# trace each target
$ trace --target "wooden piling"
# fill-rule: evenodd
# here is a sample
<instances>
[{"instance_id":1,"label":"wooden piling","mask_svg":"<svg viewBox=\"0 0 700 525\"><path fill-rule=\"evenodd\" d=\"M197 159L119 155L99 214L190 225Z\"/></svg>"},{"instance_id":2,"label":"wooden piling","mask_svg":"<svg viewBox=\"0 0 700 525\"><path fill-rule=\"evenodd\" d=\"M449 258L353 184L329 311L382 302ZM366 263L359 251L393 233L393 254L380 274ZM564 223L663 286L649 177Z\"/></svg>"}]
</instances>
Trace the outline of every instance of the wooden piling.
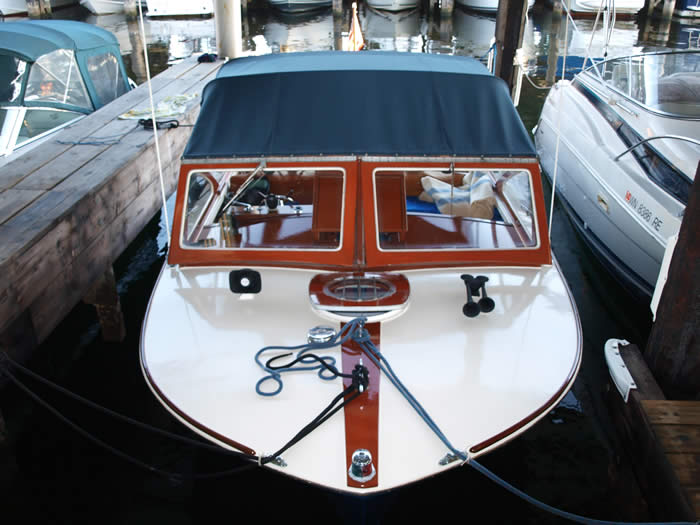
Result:
<instances>
[{"instance_id":1,"label":"wooden piling","mask_svg":"<svg viewBox=\"0 0 700 525\"><path fill-rule=\"evenodd\" d=\"M526 21L527 9L526 4L527 0L499 0L495 34L496 44L496 57L494 74L506 81L512 93L515 80L516 67L514 63L516 52L522 45L524 29Z\"/></svg>"},{"instance_id":2,"label":"wooden piling","mask_svg":"<svg viewBox=\"0 0 700 525\"><path fill-rule=\"evenodd\" d=\"M700 182L700 164L699 162L694 185L691 189L688 201L680 228L679 235L669 268L667 280L659 302L654 323L652 327L644 354L650 368L667 396L677 399L700 399L700 227Z\"/></svg>"},{"instance_id":3,"label":"wooden piling","mask_svg":"<svg viewBox=\"0 0 700 525\"><path fill-rule=\"evenodd\" d=\"M342 16L343 14L343 0L332 0L332 10L334 14L334 15L338 15Z\"/></svg>"},{"instance_id":4,"label":"wooden piling","mask_svg":"<svg viewBox=\"0 0 700 525\"><path fill-rule=\"evenodd\" d=\"M137 0L124 0L124 9L127 19L132 19L138 17L138 9Z\"/></svg>"},{"instance_id":5,"label":"wooden piling","mask_svg":"<svg viewBox=\"0 0 700 525\"><path fill-rule=\"evenodd\" d=\"M454 10L454 0L440 0L440 13L443 18L449 17L450 21Z\"/></svg>"},{"instance_id":6,"label":"wooden piling","mask_svg":"<svg viewBox=\"0 0 700 525\"><path fill-rule=\"evenodd\" d=\"M549 35L550 33L550 39L547 62L547 69L545 81L548 86L553 85L557 79L556 76L560 42L559 35L563 10L561 0L554 0L552 12L552 20Z\"/></svg>"},{"instance_id":7,"label":"wooden piling","mask_svg":"<svg viewBox=\"0 0 700 525\"><path fill-rule=\"evenodd\" d=\"M242 55L242 41L241 0L215 0L214 3L217 47L219 57L226 58L236 58Z\"/></svg>"},{"instance_id":8,"label":"wooden piling","mask_svg":"<svg viewBox=\"0 0 700 525\"><path fill-rule=\"evenodd\" d=\"M30 18L51 18L52 11L50 3L50 0L26 0L28 14Z\"/></svg>"},{"instance_id":9,"label":"wooden piling","mask_svg":"<svg viewBox=\"0 0 700 525\"><path fill-rule=\"evenodd\" d=\"M109 266L103 275L95 282L93 286L83 299L87 304L91 304L95 307L102 332L102 337L105 342L122 342L126 336L126 329L123 316L113 268Z\"/></svg>"}]
</instances>

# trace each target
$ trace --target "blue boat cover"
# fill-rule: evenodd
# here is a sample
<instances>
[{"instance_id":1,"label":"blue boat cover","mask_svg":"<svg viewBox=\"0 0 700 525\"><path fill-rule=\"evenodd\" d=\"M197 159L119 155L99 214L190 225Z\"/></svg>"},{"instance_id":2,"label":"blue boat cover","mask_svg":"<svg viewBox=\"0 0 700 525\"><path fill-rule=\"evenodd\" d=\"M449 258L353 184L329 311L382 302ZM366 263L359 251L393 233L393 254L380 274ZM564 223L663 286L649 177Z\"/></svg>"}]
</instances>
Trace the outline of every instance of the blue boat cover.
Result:
<instances>
[{"instance_id":1,"label":"blue boat cover","mask_svg":"<svg viewBox=\"0 0 700 525\"><path fill-rule=\"evenodd\" d=\"M8 54L15 55L28 62L33 62L43 55L59 49L65 49L77 51L84 51L107 46L116 49L119 57L118 41L113 34L102 28L82 22L66 20L31 20L25 21L7 22L0 24L0 54Z\"/></svg>"},{"instance_id":2,"label":"blue boat cover","mask_svg":"<svg viewBox=\"0 0 700 525\"><path fill-rule=\"evenodd\" d=\"M266 55L232 60L221 68L216 78L204 88L199 118L182 157L188 159L304 155L356 155L535 157L537 152L513 105L506 83L494 76L477 60L465 57L393 52L341 52L331 51Z\"/></svg>"}]
</instances>

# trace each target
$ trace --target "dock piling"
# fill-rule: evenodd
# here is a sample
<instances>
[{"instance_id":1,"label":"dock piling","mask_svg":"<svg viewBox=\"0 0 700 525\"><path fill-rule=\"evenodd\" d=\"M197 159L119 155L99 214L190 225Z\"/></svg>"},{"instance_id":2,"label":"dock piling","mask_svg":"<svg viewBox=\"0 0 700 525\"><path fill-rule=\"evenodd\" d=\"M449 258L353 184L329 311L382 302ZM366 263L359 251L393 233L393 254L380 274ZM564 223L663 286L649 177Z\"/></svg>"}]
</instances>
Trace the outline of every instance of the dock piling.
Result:
<instances>
[{"instance_id":1,"label":"dock piling","mask_svg":"<svg viewBox=\"0 0 700 525\"><path fill-rule=\"evenodd\" d=\"M50 3L50 0L27 0L27 11L30 18L51 18L52 11Z\"/></svg>"},{"instance_id":2,"label":"dock piling","mask_svg":"<svg viewBox=\"0 0 700 525\"><path fill-rule=\"evenodd\" d=\"M242 55L242 29L241 0L215 0L214 4L216 31L216 38L219 58L236 58Z\"/></svg>"},{"instance_id":3,"label":"dock piling","mask_svg":"<svg viewBox=\"0 0 700 525\"><path fill-rule=\"evenodd\" d=\"M96 310L98 318L102 331L103 340L107 342L122 342L126 336L126 330L115 278L113 269L110 265L105 272L95 283L91 289L83 299L83 301L94 306Z\"/></svg>"},{"instance_id":4,"label":"dock piling","mask_svg":"<svg viewBox=\"0 0 700 525\"><path fill-rule=\"evenodd\" d=\"M496 22L495 36L496 42L496 58L494 74L506 81L512 93L515 82L517 67L514 63L516 52L522 45L527 12L526 4L527 0L499 0L499 4Z\"/></svg>"},{"instance_id":5,"label":"dock piling","mask_svg":"<svg viewBox=\"0 0 700 525\"><path fill-rule=\"evenodd\" d=\"M696 183L700 176L700 162L696 174L696 181L692 186L680 229L678 239L669 268L668 277L657 310L656 319L652 327L644 354L650 368L667 396L677 399L700 399L700 334L698 330L700 323L700 230L696 227L700 222L700 184Z\"/></svg>"}]
</instances>

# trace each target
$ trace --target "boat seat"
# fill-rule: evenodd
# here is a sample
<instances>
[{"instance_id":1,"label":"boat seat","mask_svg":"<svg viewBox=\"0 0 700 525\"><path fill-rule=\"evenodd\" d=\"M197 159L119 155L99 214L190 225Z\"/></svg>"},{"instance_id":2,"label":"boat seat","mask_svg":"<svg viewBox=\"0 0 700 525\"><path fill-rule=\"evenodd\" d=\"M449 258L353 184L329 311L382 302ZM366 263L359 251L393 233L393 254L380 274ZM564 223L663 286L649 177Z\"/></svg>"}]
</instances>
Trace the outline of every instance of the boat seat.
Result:
<instances>
[{"instance_id":1,"label":"boat seat","mask_svg":"<svg viewBox=\"0 0 700 525\"><path fill-rule=\"evenodd\" d=\"M326 173L320 172L315 174L314 178L312 228L313 237L314 241L319 241L332 240L340 234L342 215L343 193L343 175L338 173Z\"/></svg>"},{"instance_id":2,"label":"boat seat","mask_svg":"<svg viewBox=\"0 0 700 525\"><path fill-rule=\"evenodd\" d=\"M375 180L377 196L378 210L378 226L380 236L384 236L391 235L396 237L399 243L405 241L405 235L408 230L406 190L405 176L402 172L393 174L383 174Z\"/></svg>"}]
</instances>

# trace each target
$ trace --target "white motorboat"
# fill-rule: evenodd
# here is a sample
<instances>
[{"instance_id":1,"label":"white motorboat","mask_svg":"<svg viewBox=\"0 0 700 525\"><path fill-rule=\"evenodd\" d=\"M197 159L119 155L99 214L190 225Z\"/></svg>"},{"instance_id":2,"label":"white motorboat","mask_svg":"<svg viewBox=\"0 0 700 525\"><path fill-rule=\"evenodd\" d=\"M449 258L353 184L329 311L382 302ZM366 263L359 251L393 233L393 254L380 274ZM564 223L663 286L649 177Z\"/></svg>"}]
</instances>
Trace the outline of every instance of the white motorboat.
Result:
<instances>
[{"instance_id":1,"label":"white motorboat","mask_svg":"<svg viewBox=\"0 0 700 525\"><path fill-rule=\"evenodd\" d=\"M645 5L645 0L604 0L601 4L601 0L564 0L565 4L572 15L573 16L596 16L599 10L605 11L615 15L615 17L628 17L636 15Z\"/></svg>"},{"instance_id":2,"label":"white motorboat","mask_svg":"<svg viewBox=\"0 0 700 525\"><path fill-rule=\"evenodd\" d=\"M498 0L457 0L457 4L461 5L469 9L481 11L492 12L494 13L498 11ZM535 0L527 0L528 11L534 6Z\"/></svg>"},{"instance_id":3,"label":"white motorboat","mask_svg":"<svg viewBox=\"0 0 700 525\"><path fill-rule=\"evenodd\" d=\"M20 16L28 14L27 2L26 0L0 0L0 16ZM52 9L66 7L78 4L79 0L50 0L50 5Z\"/></svg>"},{"instance_id":4,"label":"white motorboat","mask_svg":"<svg viewBox=\"0 0 700 525\"><path fill-rule=\"evenodd\" d=\"M202 436L262 466L321 487L361 495L390 490L445 471L487 453L519 435L545 416L571 388L581 360L581 335L576 308L550 250L543 193L535 149L511 101L507 86L475 59L442 55L363 51L272 54L231 60L203 91L201 111L183 155L168 258L154 288L142 329L141 360L144 376L154 395L177 419Z\"/></svg>"},{"instance_id":5,"label":"white motorboat","mask_svg":"<svg viewBox=\"0 0 700 525\"><path fill-rule=\"evenodd\" d=\"M80 4L90 11L92 14L101 15L120 13L124 12L124 0L80 0Z\"/></svg>"},{"instance_id":6,"label":"white motorboat","mask_svg":"<svg viewBox=\"0 0 700 525\"><path fill-rule=\"evenodd\" d=\"M105 105L129 90L130 86L116 37L106 30L82 22L62 20L31 20L0 24L0 124L0 157L3 163L36 145L59 129Z\"/></svg>"},{"instance_id":7,"label":"white motorboat","mask_svg":"<svg viewBox=\"0 0 700 525\"><path fill-rule=\"evenodd\" d=\"M420 0L367 0L367 5L372 8L385 11L390 11L394 12L417 8Z\"/></svg>"},{"instance_id":8,"label":"white motorboat","mask_svg":"<svg viewBox=\"0 0 700 525\"><path fill-rule=\"evenodd\" d=\"M420 51L424 44L420 29L421 21L419 10L415 9L411 11L401 12L381 11L370 8L361 10L360 22L365 38L372 49L382 50L411 51Z\"/></svg>"},{"instance_id":9,"label":"white motorboat","mask_svg":"<svg viewBox=\"0 0 700 525\"><path fill-rule=\"evenodd\" d=\"M552 178L556 164L556 193L564 203L574 223L604 264L617 276L621 283L638 295L649 299L656 283L667 240L678 231L700 158L700 53L695 50L633 55L610 59L585 69L571 80L560 80L548 94L535 133L535 141L544 171Z\"/></svg>"},{"instance_id":10,"label":"white motorboat","mask_svg":"<svg viewBox=\"0 0 700 525\"><path fill-rule=\"evenodd\" d=\"M268 0L269 5L283 12L303 12L317 10L326 8L332 6L332 0Z\"/></svg>"},{"instance_id":11,"label":"white motorboat","mask_svg":"<svg viewBox=\"0 0 700 525\"><path fill-rule=\"evenodd\" d=\"M146 15L149 17L164 17L187 16L194 16L198 15L205 16L210 16L214 14L214 7L213 0L147 0L147 10Z\"/></svg>"}]
</instances>

